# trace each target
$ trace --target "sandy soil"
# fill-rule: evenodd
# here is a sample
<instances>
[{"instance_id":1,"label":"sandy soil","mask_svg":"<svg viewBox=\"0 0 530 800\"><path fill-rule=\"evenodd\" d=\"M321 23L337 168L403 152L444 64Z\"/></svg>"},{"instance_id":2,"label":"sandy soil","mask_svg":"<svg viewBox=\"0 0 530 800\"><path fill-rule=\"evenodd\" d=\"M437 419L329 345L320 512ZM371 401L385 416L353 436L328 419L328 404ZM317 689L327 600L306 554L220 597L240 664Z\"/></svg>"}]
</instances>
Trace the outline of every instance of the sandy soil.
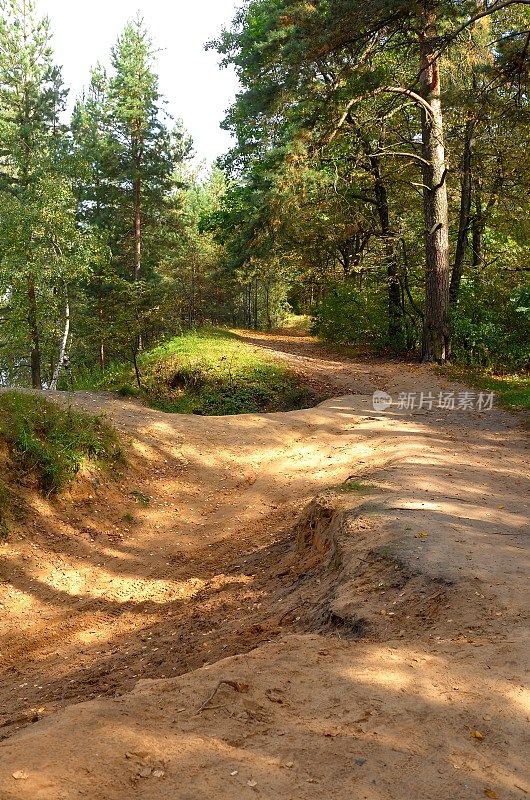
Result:
<instances>
[{"instance_id":1,"label":"sandy soil","mask_svg":"<svg viewBox=\"0 0 530 800\"><path fill-rule=\"evenodd\" d=\"M293 413L219 418L171 416L103 395L58 396L58 401L109 414L125 440L130 464L120 476L83 475L69 497L53 504L38 498L29 487L20 494L21 514L11 538L1 547L0 590L2 679L0 689L0 800L218 798L365 798L369 800L524 798L530 793L525 767L528 696L525 692L527 609L528 443L519 419L502 411L372 411L372 391L440 391L447 384L426 367L394 362L354 361L329 354L308 338L244 334L243 338L276 354L331 398L317 408Z\"/></svg>"}]
</instances>

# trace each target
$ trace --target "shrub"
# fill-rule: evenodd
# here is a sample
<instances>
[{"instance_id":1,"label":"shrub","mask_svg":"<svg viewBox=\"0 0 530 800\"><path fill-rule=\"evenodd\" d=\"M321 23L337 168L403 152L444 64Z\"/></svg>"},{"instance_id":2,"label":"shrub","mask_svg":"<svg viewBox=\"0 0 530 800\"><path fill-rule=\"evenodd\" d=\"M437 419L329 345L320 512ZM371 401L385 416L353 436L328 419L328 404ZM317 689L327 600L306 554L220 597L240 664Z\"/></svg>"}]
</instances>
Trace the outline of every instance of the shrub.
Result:
<instances>
[{"instance_id":1,"label":"shrub","mask_svg":"<svg viewBox=\"0 0 530 800\"><path fill-rule=\"evenodd\" d=\"M336 286L321 303L316 313L312 331L321 338L337 344L384 346L387 342L387 308L385 296L378 288L359 290L350 282Z\"/></svg>"},{"instance_id":2,"label":"shrub","mask_svg":"<svg viewBox=\"0 0 530 800\"><path fill-rule=\"evenodd\" d=\"M103 419L69 409L65 410L41 397L28 393L11 391L0 394L0 435L8 445L12 460L20 474L36 474L41 489L48 495L60 492L74 478L84 461L90 461L110 467L123 459L116 433Z\"/></svg>"},{"instance_id":3,"label":"shrub","mask_svg":"<svg viewBox=\"0 0 530 800\"><path fill-rule=\"evenodd\" d=\"M521 287L515 290L500 285L498 280L485 281L477 275L463 281L458 304L452 315L453 335L453 352L455 361L467 366L491 368L505 372L526 370L530 364L530 287Z\"/></svg>"}]
</instances>

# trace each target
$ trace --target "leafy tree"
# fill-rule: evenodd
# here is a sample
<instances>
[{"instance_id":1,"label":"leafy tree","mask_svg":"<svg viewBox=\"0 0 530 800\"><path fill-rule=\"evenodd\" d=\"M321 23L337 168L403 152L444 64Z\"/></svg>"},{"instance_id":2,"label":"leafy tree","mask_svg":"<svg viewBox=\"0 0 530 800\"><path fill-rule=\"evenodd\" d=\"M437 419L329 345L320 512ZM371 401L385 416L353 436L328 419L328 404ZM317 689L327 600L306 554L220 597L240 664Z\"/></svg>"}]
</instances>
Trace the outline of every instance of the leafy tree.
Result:
<instances>
[{"instance_id":1,"label":"leafy tree","mask_svg":"<svg viewBox=\"0 0 530 800\"><path fill-rule=\"evenodd\" d=\"M65 131L59 123L59 114L63 107L65 95L59 70L53 63L48 20L37 20L32 0L3 0L0 27L0 192L2 196L2 212L0 218L0 236L3 246L0 264L1 292L3 298L4 368L9 364L15 372L24 372L28 348L32 386L42 387L44 357L50 364L49 381L57 374L56 337L61 313L59 298L64 298L65 316L69 318L67 296L69 282L79 268L78 252L80 244L75 225L75 204L67 176L65 156ZM66 343L61 332L60 360L65 355Z\"/></svg>"},{"instance_id":2,"label":"leafy tree","mask_svg":"<svg viewBox=\"0 0 530 800\"><path fill-rule=\"evenodd\" d=\"M240 11L231 30L225 32L216 45L225 62L235 65L243 88L225 123L237 135L237 144L226 163L243 181L276 152L278 163L285 159L293 142L305 142L309 152L321 152L325 158L335 158L337 141L343 152L336 160L337 170L351 167L352 147L341 145L344 137L358 141L356 149L371 166L382 234L387 244L386 253L390 320L404 310L402 294L408 292L396 261L396 246L402 234L391 223L387 172L397 170L382 164L391 160L404 161L396 176L401 184L406 183L414 201L420 189L424 255L423 359L444 361L450 354L449 301L450 272L450 209L448 199L444 125L447 107L442 77L451 71L451 60L463 37L472 29L494 15L495 24L503 26L506 41L512 42L508 58L511 68L527 56L524 19L526 0L508 0L485 5L457 0L432 0L414 5L402 0L378 0L369 4L340 0L330 0L326 3L253 0Z\"/></svg>"}]
</instances>

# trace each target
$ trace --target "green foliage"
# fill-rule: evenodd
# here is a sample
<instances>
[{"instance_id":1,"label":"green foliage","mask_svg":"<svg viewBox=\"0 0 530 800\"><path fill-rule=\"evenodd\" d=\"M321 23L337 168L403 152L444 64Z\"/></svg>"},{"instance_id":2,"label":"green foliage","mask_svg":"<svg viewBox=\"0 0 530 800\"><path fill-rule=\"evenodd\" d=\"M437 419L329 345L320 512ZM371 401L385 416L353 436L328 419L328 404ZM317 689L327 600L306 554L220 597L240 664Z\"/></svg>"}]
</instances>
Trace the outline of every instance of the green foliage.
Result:
<instances>
[{"instance_id":1,"label":"green foliage","mask_svg":"<svg viewBox=\"0 0 530 800\"><path fill-rule=\"evenodd\" d=\"M454 354L468 363L485 363L507 351L507 363L524 367L527 342L525 329L515 332L514 317L502 292L507 282L513 297L522 286L528 263L528 178L530 166L524 131L528 123L528 69L515 67L527 60L527 10L517 3L504 10L493 5L475 21L476 4L443 0L425 7L400 0L378 0L366 4L334 0L293 4L287 0L254 0L241 8L215 45L224 63L234 66L242 87L224 122L236 142L223 161L232 182L216 222L231 268L260 280L272 270L288 288L288 298L297 313L316 314L318 334L334 342L387 343L401 352L426 342L420 328L432 333L434 305L446 338L449 333L445 318L447 281L426 270L426 250L432 257L433 241L425 237L430 192L447 184L449 203L448 225L451 242L450 262L456 263L457 242L460 261L450 295L453 302L457 298L460 268L466 278L478 272L485 286L497 277L498 296L488 291L476 320L465 296L454 314ZM438 187L430 186L432 159L429 126L422 125L420 104L431 101L429 86L422 86L422 44L432 37L432 51L444 40L439 66L442 90L440 119L445 126L450 168ZM352 292L351 286L366 286L366 275L370 277L370 292ZM446 273L450 271L444 248L437 253ZM417 93L405 103L401 88ZM473 302L481 304L478 284Z\"/></svg>"},{"instance_id":2,"label":"green foliage","mask_svg":"<svg viewBox=\"0 0 530 800\"><path fill-rule=\"evenodd\" d=\"M66 93L52 52L49 22L38 17L33 0L0 0L0 378L4 385L54 386L68 355L78 386L110 385L123 396L140 396L132 365L139 360L144 394L160 407L201 413L293 407L306 402L282 375L240 373L214 352L160 352L150 360L155 345L180 331L211 323L268 330L281 326L292 312L315 319L315 331L327 341L403 351L421 347L421 327L433 312L431 298L445 324L446 250L438 248L443 269L426 276L426 204L430 185L428 131L420 114L430 90L420 82L420 40L440 49L441 99L450 169L436 190L447 184L450 211L433 233L448 227L454 280L451 284L454 359L465 365L525 370L530 354L528 267L530 232L528 210L530 159L525 134L529 117L527 11L519 4L490 6L478 22L471 19L477 4L442 0L432 6L429 24L424 7L400 0L302 2L257 0L243 4L215 45L225 64L234 66L242 86L223 125L233 133L234 146L206 179L187 163L192 145L182 126L165 115L156 68L156 49L141 18L126 23L106 66L95 65L86 92L75 105L69 130L62 120ZM60 385L68 389L70 380L64 372Z\"/></svg>"},{"instance_id":3,"label":"green foliage","mask_svg":"<svg viewBox=\"0 0 530 800\"><path fill-rule=\"evenodd\" d=\"M371 487L362 483L357 481L348 480L339 486L339 491L345 493L366 492L370 491Z\"/></svg>"},{"instance_id":4,"label":"green foliage","mask_svg":"<svg viewBox=\"0 0 530 800\"><path fill-rule=\"evenodd\" d=\"M494 275L489 280L482 276L476 276L465 280L462 285L458 304L453 313L454 347L454 356L456 361L471 367L487 367L505 371L529 370L530 366L530 288L523 286L514 288Z\"/></svg>"},{"instance_id":5,"label":"green foliage","mask_svg":"<svg viewBox=\"0 0 530 800\"><path fill-rule=\"evenodd\" d=\"M255 348L243 343L234 334L218 329L209 328L183 334L139 356L139 364L142 376L142 397L153 407L167 412L218 415L291 410L312 405L317 399L312 391L300 384L284 367L270 360ZM134 376L127 366L115 365L90 384L91 376L83 375L76 387L116 390L123 394L124 386L133 387Z\"/></svg>"},{"instance_id":6,"label":"green foliage","mask_svg":"<svg viewBox=\"0 0 530 800\"><path fill-rule=\"evenodd\" d=\"M0 438L7 443L10 450L14 467L19 474L35 474L41 488L47 495L58 493L68 485L85 462L92 462L105 467L114 466L121 461L122 455L116 434L110 426L100 417L91 416L71 409L64 410L41 397L24 393L11 391L0 393Z\"/></svg>"},{"instance_id":7,"label":"green foliage","mask_svg":"<svg viewBox=\"0 0 530 800\"><path fill-rule=\"evenodd\" d=\"M388 343L387 336L386 310L385 299L378 287L360 290L351 283L347 283L335 287L325 298L316 311L313 331L323 339L338 344L355 345L370 345L380 348Z\"/></svg>"},{"instance_id":8,"label":"green foliage","mask_svg":"<svg viewBox=\"0 0 530 800\"><path fill-rule=\"evenodd\" d=\"M517 411L522 410L530 410L530 379L527 374L497 375L493 372L483 369L452 366L440 370L441 374L449 376L454 380L460 380L472 385L483 391L495 393L496 402L505 408Z\"/></svg>"}]
</instances>

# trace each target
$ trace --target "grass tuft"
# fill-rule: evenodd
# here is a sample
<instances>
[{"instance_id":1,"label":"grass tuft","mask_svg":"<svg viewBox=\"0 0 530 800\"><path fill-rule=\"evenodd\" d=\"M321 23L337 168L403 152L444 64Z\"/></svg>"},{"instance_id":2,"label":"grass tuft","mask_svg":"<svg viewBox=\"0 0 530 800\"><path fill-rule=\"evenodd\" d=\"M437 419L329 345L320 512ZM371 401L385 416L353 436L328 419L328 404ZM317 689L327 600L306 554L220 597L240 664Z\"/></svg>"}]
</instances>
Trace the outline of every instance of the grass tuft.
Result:
<instances>
[{"instance_id":1,"label":"grass tuft","mask_svg":"<svg viewBox=\"0 0 530 800\"><path fill-rule=\"evenodd\" d=\"M36 475L41 491L48 495L59 493L70 483L85 462L92 462L102 466L112 466L123 460L116 433L102 418L69 409L65 410L39 396L28 393L10 391L0 393L0 436L7 444L13 464L20 475Z\"/></svg>"}]
</instances>

